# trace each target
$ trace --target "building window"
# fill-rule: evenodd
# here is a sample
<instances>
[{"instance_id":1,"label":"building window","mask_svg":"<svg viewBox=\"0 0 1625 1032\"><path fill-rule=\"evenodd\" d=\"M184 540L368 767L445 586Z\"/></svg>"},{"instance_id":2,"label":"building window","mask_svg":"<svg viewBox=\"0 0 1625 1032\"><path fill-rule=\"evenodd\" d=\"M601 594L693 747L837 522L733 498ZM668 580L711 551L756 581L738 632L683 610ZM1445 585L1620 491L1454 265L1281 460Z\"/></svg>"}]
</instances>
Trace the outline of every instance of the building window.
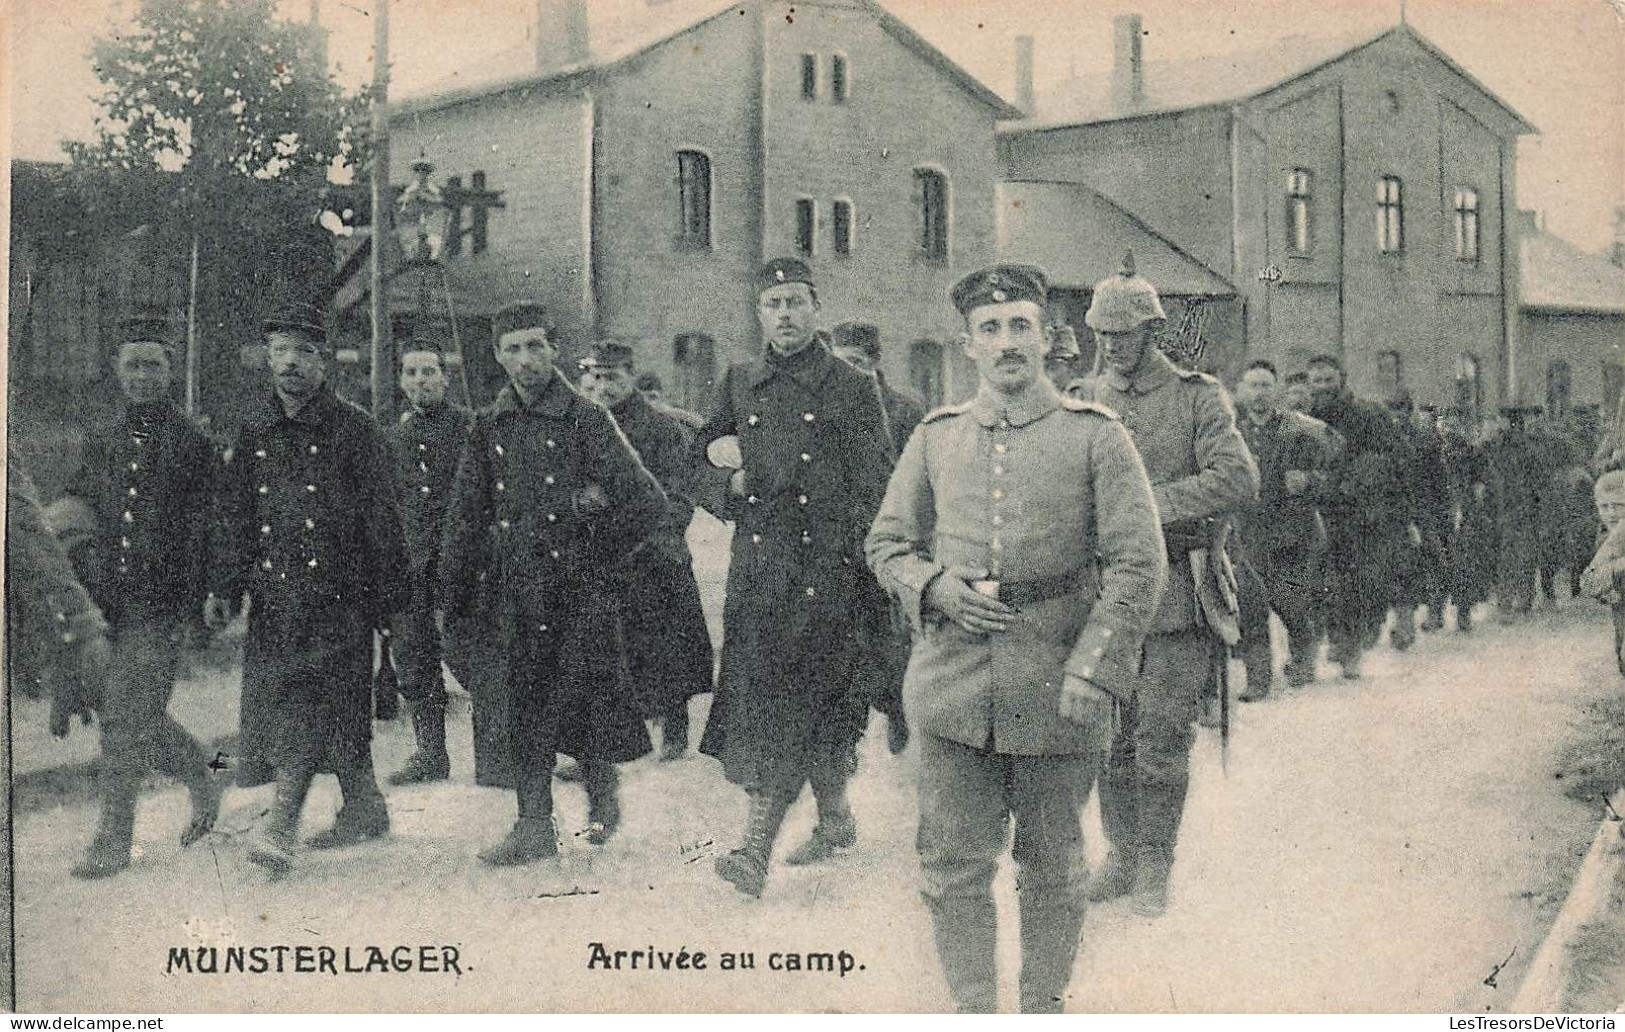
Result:
<instances>
[{"instance_id":1,"label":"building window","mask_svg":"<svg viewBox=\"0 0 1625 1032\"><path fill-rule=\"evenodd\" d=\"M1397 400L1404 395L1404 378L1401 353L1391 350L1378 353L1378 370L1379 384L1385 398L1389 401Z\"/></svg>"},{"instance_id":2,"label":"building window","mask_svg":"<svg viewBox=\"0 0 1625 1032\"><path fill-rule=\"evenodd\" d=\"M814 253L814 241L816 230L816 202L809 198L801 198L796 201L796 215L795 248L797 253L810 258Z\"/></svg>"},{"instance_id":3,"label":"building window","mask_svg":"<svg viewBox=\"0 0 1625 1032\"><path fill-rule=\"evenodd\" d=\"M1569 363L1560 359L1551 361L1548 368L1546 413L1548 417L1555 418L1567 417L1572 412L1572 378Z\"/></svg>"},{"instance_id":4,"label":"building window","mask_svg":"<svg viewBox=\"0 0 1625 1032\"><path fill-rule=\"evenodd\" d=\"M850 200L840 199L834 201L831 212L833 252L837 257L847 257L851 254L853 239L853 205Z\"/></svg>"},{"instance_id":5,"label":"building window","mask_svg":"<svg viewBox=\"0 0 1625 1032\"><path fill-rule=\"evenodd\" d=\"M1288 221L1290 236L1290 244L1293 254L1306 255L1310 253L1312 240L1310 207L1311 187L1311 172L1302 168L1292 170L1288 178Z\"/></svg>"},{"instance_id":6,"label":"building window","mask_svg":"<svg viewBox=\"0 0 1625 1032\"><path fill-rule=\"evenodd\" d=\"M690 411L704 412L708 410L711 391L715 381L715 345L712 338L703 334L682 334L674 342L673 363L676 374L676 393L675 404Z\"/></svg>"},{"instance_id":7,"label":"building window","mask_svg":"<svg viewBox=\"0 0 1625 1032\"><path fill-rule=\"evenodd\" d=\"M943 404L944 384L943 346L935 340L921 339L913 342L909 349L909 381L915 396L929 409Z\"/></svg>"},{"instance_id":8,"label":"building window","mask_svg":"<svg viewBox=\"0 0 1625 1032\"><path fill-rule=\"evenodd\" d=\"M1481 364L1477 356L1469 352L1463 352L1458 356L1456 370L1456 406L1460 412L1463 424L1469 427L1476 426L1481 416L1483 393Z\"/></svg>"},{"instance_id":9,"label":"building window","mask_svg":"<svg viewBox=\"0 0 1625 1032\"><path fill-rule=\"evenodd\" d=\"M834 54L831 59L830 84L831 102L838 104L845 103L848 95L848 67L847 58L840 54Z\"/></svg>"},{"instance_id":10,"label":"building window","mask_svg":"<svg viewBox=\"0 0 1625 1032\"><path fill-rule=\"evenodd\" d=\"M930 169L916 169L914 173L918 205L917 248L920 255L930 260L945 261L949 253L949 198L947 175L941 171Z\"/></svg>"},{"instance_id":11,"label":"building window","mask_svg":"<svg viewBox=\"0 0 1625 1032\"><path fill-rule=\"evenodd\" d=\"M1480 253L1479 198L1476 189L1462 188L1455 191L1454 204L1455 242L1457 259L1464 261L1477 262Z\"/></svg>"},{"instance_id":12,"label":"building window","mask_svg":"<svg viewBox=\"0 0 1625 1032\"><path fill-rule=\"evenodd\" d=\"M807 101L814 101L817 95L818 65L817 56L813 54L802 54L801 59L801 91L803 99Z\"/></svg>"},{"instance_id":13,"label":"building window","mask_svg":"<svg viewBox=\"0 0 1625 1032\"><path fill-rule=\"evenodd\" d=\"M682 150L677 153L678 166L680 230L678 247L689 250L709 250L712 245L711 218L711 167L709 157L700 151Z\"/></svg>"},{"instance_id":14,"label":"building window","mask_svg":"<svg viewBox=\"0 0 1625 1032\"><path fill-rule=\"evenodd\" d=\"M1403 207L1402 182L1398 177L1384 176L1379 181L1377 199L1377 238L1381 253L1400 253L1403 248Z\"/></svg>"},{"instance_id":15,"label":"building window","mask_svg":"<svg viewBox=\"0 0 1625 1032\"><path fill-rule=\"evenodd\" d=\"M473 206L470 231L472 253L476 255L484 253L488 247L490 209L488 205L480 204ZM485 170L476 170L471 173L471 189L477 193L484 193L487 189L487 176Z\"/></svg>"}]
</instances>

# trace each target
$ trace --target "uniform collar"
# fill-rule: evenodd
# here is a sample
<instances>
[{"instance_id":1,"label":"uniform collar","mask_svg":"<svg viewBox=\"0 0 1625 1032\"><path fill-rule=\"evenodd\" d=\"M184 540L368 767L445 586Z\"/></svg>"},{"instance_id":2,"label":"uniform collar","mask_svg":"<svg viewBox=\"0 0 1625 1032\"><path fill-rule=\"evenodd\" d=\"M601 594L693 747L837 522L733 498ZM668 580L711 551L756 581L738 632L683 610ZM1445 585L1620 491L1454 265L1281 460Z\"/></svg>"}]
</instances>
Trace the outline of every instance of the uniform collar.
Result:
<instances>
[{"instance_id":1,"label":"uniform collar","mask_svg":"<svg viewBox=\"0 0 1625 1032\"><path fill-rule=\"evenodd\" d=\"M1126 377L1108 365L1105 370L1105 378L1108 385L1122 393L1147 394L1178 378L1178 371L1169 360L1155 344L1150 344L1144 357L1132 378Z\"/></svg>"},{"instance_id":2,"label":"uniform collar","mask_svg":"<svg viewBox=\"0 0 1625 1032\"><path fill-rule=\"evenodd\" d=\"M494 403L494 411L498 413L513 413L524 412L556 418L563 417L569 410L576 393L565 381L555 368L549 379L535 399L528 405L523 402L511 382L500 391Z\"/></svg>"},{"instance_id":3,"label":"uniform collar","mask_svg":"<svg viewBox=\"0 0 1625 1032\"><path fill-rule=\"evenodd\" d=\"M1063 397L1046 378L1040 377L1033 389L1013 399L983 386L972 403L971 411L982 427L993 428L1007 424L1012 428L1027 426L1062 406Z\"/></svg>"},{"instance_id":4,"label":"uniform collar","mask_svg":"<svg viewBox=\"0 0 1625 1032\"><path fill-rule=\"evenodd\" d=\"M122 416L123 425L132 430L146 430L169 424L177 414L174 403L167 401L134 405L127 405Z\"/></svg>"},{"instance_id":5,"label":"uniform collar","mask_svg":"<svg viewBox=\"0 0 1625 1032\"><path fill-rule=\"evenodd\" d=\"M780 356L768 346L752 378L752 387L758 387L778 376L783 375L795 380L810 390L817 392L833 372L835 363L841 362L828 351L821 332L804 348L792 356Z\"/></svg>"},{"instance_id":6,"label":"uniform collar","mask_svg":"<svg viewBox=\"0 0 1625 1032\"><path fill-rule=\"evenodd\" d=\"M267 400L269 411L268 423L293 422L311 426L322 426L328 421L335 407L339 402L332 390L324 383L310 400L293 417L287 414L281 398L274 389L270 391Z\"/></svg>"}]
</instances>

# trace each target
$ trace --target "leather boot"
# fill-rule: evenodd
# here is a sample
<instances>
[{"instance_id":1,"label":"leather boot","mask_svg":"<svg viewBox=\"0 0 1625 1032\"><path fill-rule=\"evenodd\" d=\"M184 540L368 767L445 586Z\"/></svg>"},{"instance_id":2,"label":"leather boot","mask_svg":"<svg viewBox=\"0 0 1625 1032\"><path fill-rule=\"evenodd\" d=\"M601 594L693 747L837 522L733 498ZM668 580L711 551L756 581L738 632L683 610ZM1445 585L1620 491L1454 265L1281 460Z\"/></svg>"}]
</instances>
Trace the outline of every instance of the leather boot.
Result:
<instances>
[{"instance_id":1,"label":"leather boot","mask_svg":"<svg viewBox=\"0 0 1625 1032\"><path fill-rule=\"evenodd\" d=\"M1171 849L1160 846L1142 846L1139 852L1139 860L1130 904L1136 914L1151 918L1160 917L1166 910L1168 884L1171 868Z\"/></svg>"},{"instance_id":2,"label":"leather boot","mask_svg":"<svg viewBox=\"0 0 1625 1032\"><path fill-rule=\"evenodd\" d=\"M759 898L763 892L772 850L790 802L788 798L760 793L750 793L746 833L740 847L718 858L715 864L716 873L750 898Z\"/></svg>"},{"instance_id":3,"label":"leather boot","mask_svg":"<svg viewBox=\"0 0 1625 1032\"><path fill-rule=\"evenodd\" d=\"M961 1013L998 1013L996 943L997 913L993 900L988 897L968 897L942 900L926 900L931 915L937 952L957 1011Z\"/></svg>"},{"instance_id":4,"label":"leather boot","mask_svg":"<svg viewBox=\"0 0 1625 1032\"><path fill-rule=\"evenodd\" d=\"M1395 608L1395 621L1390 634L1390 647L1396 651L1406 651L1415 643L1417 636L1414 611L1414 607L1404 606Z\"/></svg>"},{"instance_id":5,"label":"leather boot","mask_svg":"<svg viewBox=\"0 0 1625 1032\"><path fill-rule=\"evenodd\" d=\"M481 863L491 866L515 866L555 858L558 854L557 839L552 819L548 817L520 817L501 841L476 854Z\"/></svg>"},{"instance_id":6,"label":"leather boot","mask_svg":"<svg viewBox=\"0 0 1625 1032\"><path fill-rule=\"evenodd\" d=\"M1457 605L1456 624L1458 632L1469 634L1472 630L1472 606L1462 603Z\"/></svg>"},{"instance_id":7,"label":"leather boot","mask_svg":"<svg viewBox=\"0 0 1625 1032\"><path fill-rule=\"evenodd\" d=\"M100 814L98 828L84 856L71 872L74 877L88 880L109 877L127 868L130 864L133 839L133 827L139 779L126 772L103 769L100 779Z\"/></svg>"},{"instance_id":8,"label":"leather boot","mask_svg":"<svg viewBox=\"0 0 1625 1032\"><path fill-rule=\"evenodd\" d=\"M383 647L383 656L374 678L373 686L375 703L375 718L381 720L394 720L399 714L400 703L398 675L389 657L389 641L386 636Z\"/></svg>"},{"instance_id":9,"label":"leather boot","mask_svg":"<svg viewBox=\"0 0 1625 1032\"><path fill-rule=\"evenodd\" d=\"M820 778L813 786L818 813L818 819L809 839L786 856L785 863L792 865L805 865L827 860L839 849L852 847L857 842L857 826L847 798L844 778Z\"/></svg>"},{"instance_id":10,"label":"leather boot","mask_svg":"<svg viewBox=\"0 0 1625 1032\"><path fill-rule=\"evenodd\" d=\"M674 706L661 720L661 747L659 755L659 762L669 762L680 760L687 752L689 745L689 736L690 726L686 700Z\"/></svg>"},{"instance_id":11,"label":"leather boot","mask_svg":"<svg viewBox=\"0 0 1625 1032\"><path fill-rule=\"evenodd\" d=\"M1105 902L1128 894L1135 885L1137 878L1137 856L1132 845L1126 843L1120 847L1114 845L1109 852L1104 865L1089 881L1086 898L1092 902Z\"/></svg>"},{"instance_id":12,"label":"leather boot","mask_svg":"<svg viewBox=\"0 0 1625 1032\"><path fill-rule=\"evenodd\" d=\"M413 707L411 714L416 741L416 749L401 769L390 775L387 780L393 786L398 786L444 780L449 777L449 759L446 748L445 715L444 704L422 703Z\"/></svg>"},{"instance_id":13,"label":"leather boot","mask_svg":"<svg viewBox=\"0 0 1625 1032\"><path fill-rule=\"evenodd\" d=\"M189 820L180 837L180 844L184 849L201 840L211 832L218 818L224 783L210 776L210 772L205 768L199 775L187 781L191 809Z\"/></svg>"},{"instance_id":14,"label":"leather boot","mask_svg":"<svg viewBox=\"0 0 1625 1032\"><path fill-rule=\"evenodd\" d=\"M250 861L267 869L273 877L279 877L287 873L293 865L297 827L313 776L309 770L286 770L278 771L271 813L266 823L249 848L248 857Z\"/></svg>"},{"instance_id":15,"label":"leather boot","mask_svg":"<svg viewBox=\"0 0 1625 1032\"><path fill-rule=\"evenodd\" d=\"M1020 1003L1022 1013L1060 1013L1071 976L1083 923L1085 907L1081 899L1067 891L1039 892L1025 891L1020 894L1020 933L1022 964L1020 975Z\"/></svg>"},{"instance_id":16,"label":"leather boot","mask_svg":"<svg viewBox=\"0 0 1625 1032\"><path fill-rule=\"evenodd\" d=\"M603 845L613 836L621 821L621 813L618 798L619 774L612 764L597 762L582 763L583 781L588 801L588 827L585 838L593 845Z\"/></svg>"},{"instance_id":17,"label":"leather boot","mask_svg":"<svg viewBox=\"0 0 1625 1032\"><path fill-rule=\"evenodd\" d=\"M382 837L388 833L390 825L387 804L377 784L370 755L368 754L338 774L343 802L332 826L307 840L307 845L317 849L339 848Z\"/></svg>"}]
</instances>

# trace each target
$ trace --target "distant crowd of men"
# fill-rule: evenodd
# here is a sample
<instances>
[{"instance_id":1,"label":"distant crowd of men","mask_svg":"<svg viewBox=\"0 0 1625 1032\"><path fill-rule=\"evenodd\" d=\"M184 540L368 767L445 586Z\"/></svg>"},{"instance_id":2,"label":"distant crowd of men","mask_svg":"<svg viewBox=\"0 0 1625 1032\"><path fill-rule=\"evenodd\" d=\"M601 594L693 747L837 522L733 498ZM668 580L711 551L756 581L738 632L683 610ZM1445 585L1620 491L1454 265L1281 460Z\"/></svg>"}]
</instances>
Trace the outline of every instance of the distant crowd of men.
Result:
<instances>
[{"instance_id":1,"label":"distant crowd of men","mask_svg":"<svg viewBox=\"0 0 1625 1032\"><path fill-rule=\"evenodd\" d=\"M726 370L704 415L670 407L625 341L599 341L567 377L548 312L522 301L495 316L491 348L509 383L478 413L451 404L444 356L421 341L403 353L398 374L410 411L386 428L333 393L323 310L310 300L280 307L264 325L271 389L221 455L172 402L173 356L162 320L132 319L116 364L126 407L93 433L67 497L43 512L15 461L8 482L16 616L26 638L55 645L52 732L100 715L100 822L75 876L108 878L131 865L136 793L149 770L177 777L191 792L183 847L211 833L224 782L207 752L167 711L184 643L195 624L220 631L247 609L239 738L230 765L239 786L274 785L272 805L246 855L277 877L295 869L299 821L314 777L335 774L344 799L334 824L305 841L312 849L354 846L389 832L389 805L372 766L376 638L411 716L417 751L386 780L396 787L448 779L446 668L473 695L476 781L513 791L517 817L508 834L477 854L488 866L526 865L558 855L554 782L579 782L588 797L587 843L600 846L621 826L617 766L651 753L658 727L662 761L686 755L690 700L714 694L700 745L746 797L741 845L716 859L717 876L750 899L763 895L785 813L810 787L818 823L785 863L820 864L859 842L848 786L871 709L886 715L891 752L917 746L923 891L955 1005L970 1012L997 1008L993 870L1008 848L1019 872L1023 1011L1061 1008L1087 904L1124 898L1145 917L1164 912L1197 724L1221 719L1231 654L1245 660L1244 702L1268 697L1274 677L1270 614L1286 629L1288 684L1314 683L1320 650L1351 680L1386 626L1394 649L1408 649L1421 631L1472 630L1474 606L1494 597L1506 622L1579 585L1597 542L1587 432L1516 408L1475 430L1465 414L1355 398L1337 357L1319 356L1285 378L1270 361L1252 361L1232 386L1178 365L1157 346L1167 320L1156 290L1129 263L1095 287L1086 320L1097 350L1085 371L1073 331L1049 325L1047 278L1035 266L999 265L965 276L951 292L979 383L973 398L926 413L884 380L879 330L862 322L823 329L813 272L796 258L764 265L756 283L764 350ZM698 507L733 525L720 655L713 653L685 534ZM1081 809L1098 781L1109 858L1091 878L1083 865Z\"/></svg>"}]
</instances>

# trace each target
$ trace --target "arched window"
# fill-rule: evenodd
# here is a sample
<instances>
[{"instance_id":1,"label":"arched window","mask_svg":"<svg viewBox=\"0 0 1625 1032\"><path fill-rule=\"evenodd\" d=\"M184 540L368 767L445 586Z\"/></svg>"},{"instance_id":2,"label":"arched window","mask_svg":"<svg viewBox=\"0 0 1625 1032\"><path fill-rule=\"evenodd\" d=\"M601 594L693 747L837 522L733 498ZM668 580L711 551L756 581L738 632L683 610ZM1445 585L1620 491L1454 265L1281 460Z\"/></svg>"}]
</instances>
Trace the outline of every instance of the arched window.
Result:
<instances>
[{"instance_id":1,"label":"arched window","mask_svg":"<svg viewBox=\"0 0 1625 1032\"><path fill-rule=\"evenodd\" d=\"M679 335L674 342L673 364L676 372L675 397L671 400L680 407L696 412L705 412L709 406L711 391L715 381L715 343L709 335L695 333Z\"/></svg>"},{"instance_id":2,"label":"arched window","mask_svg":"<svg viewBox=\"0 0 1625 1032\"><path fill-rule=\"evenodd\" d=\"M935 340L921 339L911 343L909 350L909 382L916 397L929 409L943 404L944 384L944 359L942 345Z\"/></svg>"},{"instance_id":3,"label":"arched window","mask_svg":"<svg viewBox=\"0 0 1625 1032\"><path fill-rule=\"evenodd\" d=\"M915 168L914 173L917 208L916 229L916 241L917 253L928 260L945 261L949 255L950 201L947 173L931 168Z\"/></svg>"},{"instance_id":4,"label":"arched window","mask_svg":"<svg viewBox=\"0 0 1625 1032\"><path fill-rule=\"evenodd\" d=\"M686 250L708 250L712 247L711 190L711 164L708 156L696 150L682 150L677 152L678 165L680 222L679 247Z\"/></svg>"}]
</instances>

